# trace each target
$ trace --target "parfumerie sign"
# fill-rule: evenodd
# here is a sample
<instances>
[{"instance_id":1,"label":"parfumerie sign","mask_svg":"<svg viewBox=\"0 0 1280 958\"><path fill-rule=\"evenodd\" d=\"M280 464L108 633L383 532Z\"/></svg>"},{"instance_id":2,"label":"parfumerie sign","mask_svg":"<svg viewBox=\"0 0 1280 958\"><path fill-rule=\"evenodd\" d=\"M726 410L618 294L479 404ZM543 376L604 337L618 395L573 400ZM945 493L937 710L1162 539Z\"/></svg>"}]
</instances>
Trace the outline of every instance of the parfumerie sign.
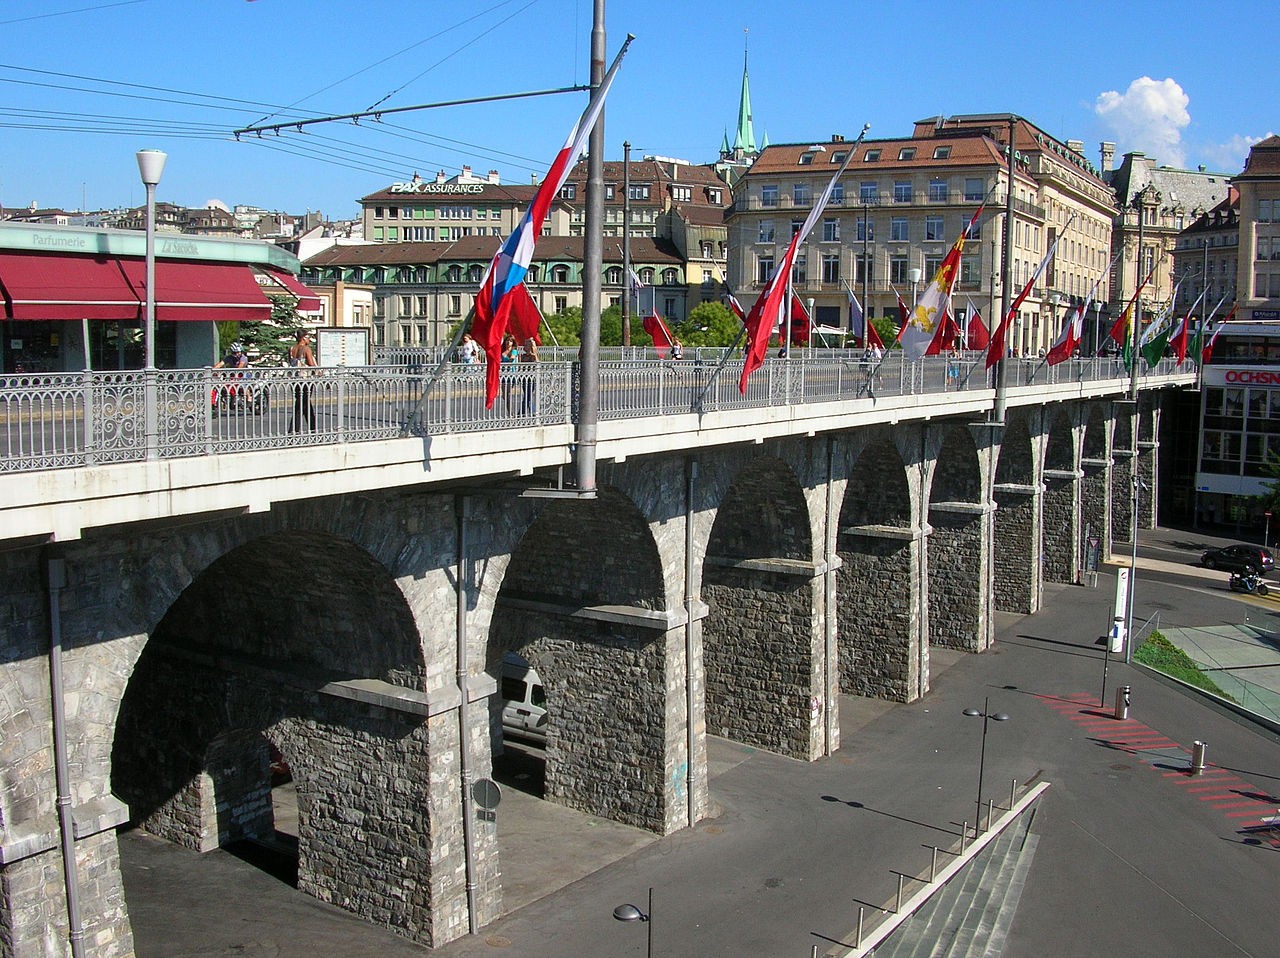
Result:
<instances>
[{"instance_id":1,"label":"parfumerie sign","mask_svg":"<svg viewBox=\"0 0 1280 958\"><path fill-rule=\"evenodd\" d=\"M479 194L483 193L484 184L441 183L431 182L403 182L392 184L388 191L392 193L428 193L451 194Z\"/></svg>"}]
</instances>

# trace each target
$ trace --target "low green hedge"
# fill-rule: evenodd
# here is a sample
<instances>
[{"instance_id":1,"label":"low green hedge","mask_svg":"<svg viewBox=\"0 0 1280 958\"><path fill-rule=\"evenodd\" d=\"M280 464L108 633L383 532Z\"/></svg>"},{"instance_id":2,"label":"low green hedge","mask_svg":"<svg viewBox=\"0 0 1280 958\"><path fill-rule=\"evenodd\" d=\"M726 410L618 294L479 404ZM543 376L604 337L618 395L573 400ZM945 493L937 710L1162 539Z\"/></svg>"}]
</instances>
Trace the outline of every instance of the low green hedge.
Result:
<instances>
[{"instance_id":1,"label":"low green hedge","mask_svg":"<svg viewBox=\"0 0 1280 958\"><path fill-rule=\"evenodd\" d=\"M1230 701L1235 701L1200 670L1184 651L1177 647L1158 631L1152 631L1146 641L1134 651L1133 657L1136 661L1188 684Z\"/></svg>"}]
</instances>

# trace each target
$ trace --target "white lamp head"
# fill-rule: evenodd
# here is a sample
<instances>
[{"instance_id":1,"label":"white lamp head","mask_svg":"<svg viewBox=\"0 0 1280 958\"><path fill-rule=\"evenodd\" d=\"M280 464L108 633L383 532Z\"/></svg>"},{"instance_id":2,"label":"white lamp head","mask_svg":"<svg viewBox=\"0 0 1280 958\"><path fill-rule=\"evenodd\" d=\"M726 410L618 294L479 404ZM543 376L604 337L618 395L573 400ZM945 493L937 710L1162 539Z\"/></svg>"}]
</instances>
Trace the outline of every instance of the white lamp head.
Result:
<instances>
[{"instance_id":1,"label":"white lamp head","mask_svg":"<svg viewBox=\"0 0 1280 958\"><path fill-rule=\"evenodd\" d=\"M167 156L164 152L152 149L142 149L135 154L142 182L148 186L154 186L158 184L162 176Z\"/></svg>"}]
</instances>

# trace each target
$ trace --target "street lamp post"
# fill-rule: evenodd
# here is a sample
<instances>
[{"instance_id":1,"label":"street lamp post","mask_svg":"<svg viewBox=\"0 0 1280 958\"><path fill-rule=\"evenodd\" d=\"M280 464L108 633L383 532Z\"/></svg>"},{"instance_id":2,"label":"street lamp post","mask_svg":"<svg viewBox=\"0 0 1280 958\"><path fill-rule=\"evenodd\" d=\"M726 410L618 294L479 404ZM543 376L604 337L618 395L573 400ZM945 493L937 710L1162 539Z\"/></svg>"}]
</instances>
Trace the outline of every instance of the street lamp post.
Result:
<instances>
[{"instance_id":1,"label":"street lamp post","mask_svg":"<svg viewBox=\"0 0 1280 958\"><path fill-rule=\"evenodd\" d=\"M652 958L652 914L653 890L651 886L648 891L648 911L642 911L636 906L630 903L617 906L613 911L614 918L623 922L641 921L647 925L647 941L646 954L647 958Z\"/></svg>"},{"instance_id":2,"label":"street lamp post","mask_svg":"<svg viewBox=\"0 0 1280 958\"><path fill-rule=\"evenodd\" d=\"M962 714L969 717L981 717L983 721L982 729L977 800L978 816L980 820L985 760L985 745L988 722L993 721L1001 722L1009 720L1010 716L1003 712L991 713L989 709L989 696L984 701L984 708L980 711L973 708L967 708L963 710ZM975 821L975 834L977 827Z\"/></svg>"},{"instance_id":3,"label":"street lamp post","mask_svg":"<svg viewBox=\"0 0 1280 958\"><path fill-rule=\"evenodd\" d=\"M912 291L912 305L913 315L917 302L917 291L923 275L923 270L918 267L908 269L908 275Z\"/></svg>"},{"instance_id":4,"label":"street lamp post","mask_svg":"<svg viewBox=\"0 0 1280 958\"><path fill-rule=\"evenodd\" d=\"M144 424L146 435L147 459L158 459L158 396L155 359L155 309L156 305L155 286L155 189L161 178L167 156L164 152L152 149L142 149L135 154L140 175L146 191L146 207L144 341L144 395L145 399Z\"/></svg>"}]
</instances>

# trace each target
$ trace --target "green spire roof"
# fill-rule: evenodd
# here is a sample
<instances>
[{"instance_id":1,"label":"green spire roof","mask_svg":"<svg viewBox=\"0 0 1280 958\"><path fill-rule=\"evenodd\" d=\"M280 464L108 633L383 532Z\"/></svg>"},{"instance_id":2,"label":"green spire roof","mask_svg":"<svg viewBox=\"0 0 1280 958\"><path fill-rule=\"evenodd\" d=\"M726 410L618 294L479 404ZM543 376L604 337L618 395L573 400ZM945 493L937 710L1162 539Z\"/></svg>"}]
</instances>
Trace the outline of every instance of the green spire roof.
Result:
<instances>
[{"instance_id":1,"label":"green spire roof","mask_svg":"<svg viewBox=\"0 0 1280 958\"><path fill-rule=\"evenodd\" d=\"M744 50L744 65L737 130L733 147L735 151L740 150L744 152L753 154L757 152L753 131L746 54Z\"/></svg>"}]
</instances>

